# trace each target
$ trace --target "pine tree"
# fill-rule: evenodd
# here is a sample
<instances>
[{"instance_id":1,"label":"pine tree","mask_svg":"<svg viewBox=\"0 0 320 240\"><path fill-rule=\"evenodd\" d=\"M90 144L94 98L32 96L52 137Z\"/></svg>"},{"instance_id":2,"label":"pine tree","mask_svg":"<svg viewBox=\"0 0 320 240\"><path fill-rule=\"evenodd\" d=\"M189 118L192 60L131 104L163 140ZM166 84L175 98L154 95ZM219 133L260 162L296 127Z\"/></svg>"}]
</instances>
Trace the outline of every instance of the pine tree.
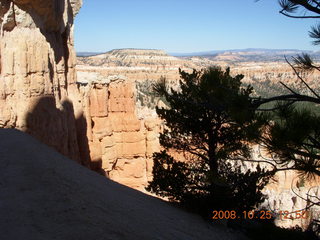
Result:
<instances>
[{"instance_id":1,"label":"pine tree","mask_svg":"<svg viewBox=\"0 0 320 240\"><path fill-rule=\"evenodd\" d=\"M168 108L156 108L157 112L160 118L164 120L165 127L160 136L160 142L165 150L154 155L153 181L148 186L148 190L176 201L194 203L193 209L199 205L205 209L211 208L228 209L237 208L250 209L264 198L260 191L269 179L270 174L259 168L255 171L243 173L240 169L240 165L232 164L228 161L248 160L250 156L249 144L251 133L259 128L259 124L255 121L251 95L253 90L251 86L241 87L242 75L231 76L229 67L224 71L219 67L212 67L206 70L189 73L180 70L181 79L178 90L168 88L164 79L154 86L155 93L165 98ZM168 153L177 153L184 156L185 160L175 159ZM244 197L245 193L251 197Z\"/></svg>"}]
</instances>

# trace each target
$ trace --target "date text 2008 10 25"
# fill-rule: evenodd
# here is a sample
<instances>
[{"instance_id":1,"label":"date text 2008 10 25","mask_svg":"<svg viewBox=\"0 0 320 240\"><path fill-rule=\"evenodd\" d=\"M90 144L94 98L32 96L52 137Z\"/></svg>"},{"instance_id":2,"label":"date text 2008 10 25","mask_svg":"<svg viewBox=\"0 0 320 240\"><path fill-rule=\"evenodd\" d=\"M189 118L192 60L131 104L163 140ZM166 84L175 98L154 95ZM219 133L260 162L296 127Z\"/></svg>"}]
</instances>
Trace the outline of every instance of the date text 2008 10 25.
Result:
<instances>
[{"instance_id":1,"label":"date text 2008 10 25","mask_svg":"<svg viewBox=\"0 0 320 240\"><path fill-rule=\"evenodd\" d=\"M288 211L280 211L276 214L268 210L252 211L246 211L238 212L234 210L227 210L223 211L221 210L219 211L215 210L211 212L213 213L212 218L213 220L230 219L234 220L235 219L266 219L266 220L275 218L279 217L280 220L293 219L307 219L309 216L309 212L306 210L301 210L292 212Z\"/></svg>"}]
</instances>

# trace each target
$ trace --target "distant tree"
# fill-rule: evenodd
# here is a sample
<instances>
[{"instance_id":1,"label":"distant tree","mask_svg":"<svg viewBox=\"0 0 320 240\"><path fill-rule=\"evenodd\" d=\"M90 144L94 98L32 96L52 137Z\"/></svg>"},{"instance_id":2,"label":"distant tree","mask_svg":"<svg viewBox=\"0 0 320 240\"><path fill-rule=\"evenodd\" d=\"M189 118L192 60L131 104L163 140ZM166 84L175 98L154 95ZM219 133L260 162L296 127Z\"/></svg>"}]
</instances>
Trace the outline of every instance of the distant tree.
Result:
<instances>
[{"instance_id":1,"label":"distant tree","mask_svg":"<svg viewBox=\"0 0 320 240\"><path fill-rule=\"evenodd\" d=\"M149 183L148 190L157 194L167 197L171 200L187 203L195 203L195 208L200 206L206 209L210 208L221 209L252 209L254 205L264 200L261 191L268 181L271 174L258 167L255 171L244 172L240 170L241 166L236 164L230 164L227 160L244 160L250 159L250 151L248 143L252 132L256 131L260 126L254 118L254 110L251 106L252 102L250 96L252 92L252 87L241 87L242 75L231 76L229 67L224 71L218 67L212 67L206 70L189 73L180 70L181 77L179 90L168 89L164 78L153 88L157 94L163 97L169 105L168 108L156 108L158 115L164 120L165 128L160 137L160 142L165 150L154 155L153 181ZM186 160L174 159L169 153L183 154Z\"/></svg>"}]
</instances>

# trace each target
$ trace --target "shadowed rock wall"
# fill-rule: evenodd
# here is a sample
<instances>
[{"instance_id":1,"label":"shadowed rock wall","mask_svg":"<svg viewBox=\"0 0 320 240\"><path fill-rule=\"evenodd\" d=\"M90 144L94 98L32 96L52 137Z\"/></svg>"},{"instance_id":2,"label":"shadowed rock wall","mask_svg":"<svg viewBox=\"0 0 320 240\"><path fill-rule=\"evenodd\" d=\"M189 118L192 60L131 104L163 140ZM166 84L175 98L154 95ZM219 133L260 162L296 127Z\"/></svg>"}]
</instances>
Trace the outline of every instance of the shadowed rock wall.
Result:
<instances>
[{"instance_id":1,"label":"shadowed rock wall","mask_svg":"<svg viewBox=\"0 0 320 240\"><path fill-rule=\"evenodd\" d=\"M78 99L77 89L75 85L75 72L74 67L76 58L73 46L73 20L75 15L79 10L82 4L81 0L1 0L0 5L0 97L0 128L17 128L25 131L35 136L45 143L53 147L61 153L84 164L88 159L80 159L78 143L82 138L77 136L76 119L81 118L80 108L74 104Z\"/></svg>"}]
</instances>

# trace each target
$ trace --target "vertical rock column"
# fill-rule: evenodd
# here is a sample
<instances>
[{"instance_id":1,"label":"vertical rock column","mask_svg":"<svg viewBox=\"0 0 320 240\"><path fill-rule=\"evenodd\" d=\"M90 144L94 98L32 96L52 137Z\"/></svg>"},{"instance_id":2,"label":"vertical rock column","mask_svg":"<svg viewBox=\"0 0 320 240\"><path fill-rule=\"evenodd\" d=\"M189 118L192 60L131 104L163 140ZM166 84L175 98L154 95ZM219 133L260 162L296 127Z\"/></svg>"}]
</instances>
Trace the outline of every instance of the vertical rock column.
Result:
<instances>
[{"instance_id":1,"label":"vertical rock column","mask_svg":"<svg viewBox=\"0 0 320 240\"><path fill-rule=\"evenodd\" d=\"M73 18L80 8L82 0L0 0L0 23L1 27L0 38L0 128L16 128L27 132L36 137L43 142L53 147L61 153L75 160L80 161L76 126L75 121L75 110L71 99L77 99L78 95L75 83L75 53L73 47Z\"/></svg>"},{"instance_id":2,"label":"vertical rock column","mask_svg":"<svg viewBox=\"0 0 320 240\"><path fill-rule=\"evenodd\" d=\"M104 76L99 74L89 73L78 75L78 82L83 101L82 100L87 127L87 133L90 152L91 164L91 168L107 175L112 179L127 186L142 190L147 184L152 177L152 153L160 150L159 139L158 135L160 122L156 119L142 119L137 117L136 98L136 87L134 82L120 76Z\"/></svg>"}]
</instances>

